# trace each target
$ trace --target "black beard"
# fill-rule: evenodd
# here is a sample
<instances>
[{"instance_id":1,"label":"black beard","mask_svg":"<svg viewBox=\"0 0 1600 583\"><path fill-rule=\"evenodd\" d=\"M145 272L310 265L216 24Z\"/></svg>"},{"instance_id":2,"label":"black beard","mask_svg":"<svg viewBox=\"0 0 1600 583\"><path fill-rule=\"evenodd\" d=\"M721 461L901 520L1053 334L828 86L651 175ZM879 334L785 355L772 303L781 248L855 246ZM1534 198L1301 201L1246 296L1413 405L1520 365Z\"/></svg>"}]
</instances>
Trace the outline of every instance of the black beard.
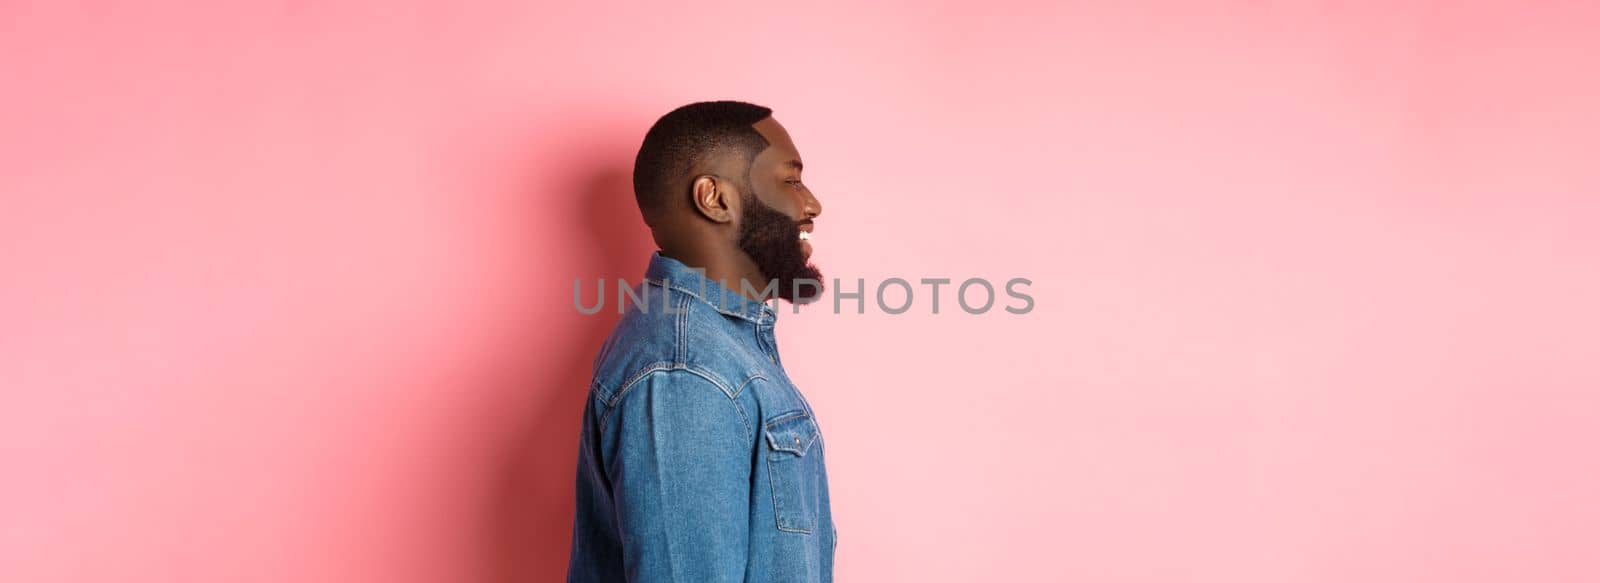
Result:
<instances>
[{"instance_id":1,"label":"black beard","mask_svg":"<svg viewBox=\"0 0 1600 583\"><path fill-rule=\"evenodd\" d=\"M799 223L781 212L763 203L753 194L753 190L746 188L741 198L745 210L739 230L738 246L755 264L763 276L776 284L777 297L795 304L811 303L822 296L822 275L816 267L808 262L799 240Z\"/></svg>"}]
</instances>

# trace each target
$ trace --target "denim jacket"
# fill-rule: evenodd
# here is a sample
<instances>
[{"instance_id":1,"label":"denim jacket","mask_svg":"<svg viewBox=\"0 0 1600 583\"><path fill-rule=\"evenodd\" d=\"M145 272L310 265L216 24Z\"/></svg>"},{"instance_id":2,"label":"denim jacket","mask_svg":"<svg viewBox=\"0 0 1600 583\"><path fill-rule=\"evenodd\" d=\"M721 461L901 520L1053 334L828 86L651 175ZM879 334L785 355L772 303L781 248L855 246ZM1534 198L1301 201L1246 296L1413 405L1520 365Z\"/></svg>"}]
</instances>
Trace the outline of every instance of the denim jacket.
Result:
<instances>
[{"instance_id":1,"label":"denim jacket","mask_svg":"<svg viewBox=\"0 0 1600 583\"><path fill-rule=\"evenodd\" d=\"M679 262L655 253L625 312L598 354L582 423L576 490L576 507L568 582L778 583L831 582L836 535L831 515L822 436L814 412L785 373L774 338L776 309L744 297Z\"/></svg>"}]
</instances>

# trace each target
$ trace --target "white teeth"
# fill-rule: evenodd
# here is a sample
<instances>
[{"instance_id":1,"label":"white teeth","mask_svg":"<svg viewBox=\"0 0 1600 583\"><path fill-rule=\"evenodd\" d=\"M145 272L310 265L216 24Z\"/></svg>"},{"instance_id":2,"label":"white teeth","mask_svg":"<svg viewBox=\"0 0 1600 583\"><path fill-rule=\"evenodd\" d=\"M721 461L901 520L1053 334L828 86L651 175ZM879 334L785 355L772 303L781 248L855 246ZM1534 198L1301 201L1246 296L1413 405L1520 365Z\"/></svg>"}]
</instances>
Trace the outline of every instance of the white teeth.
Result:
<instances>
[{"instance_id":1,"label":"white teeth","mask_svg":"<svg viewBox=\"0 0 1600 583\"><path fill-rule=\"evenodd\" d=\"M811 238L811 233L803 231L799 232L799 239L803 241L809 241Z\"/></svg>"}]
</instances>

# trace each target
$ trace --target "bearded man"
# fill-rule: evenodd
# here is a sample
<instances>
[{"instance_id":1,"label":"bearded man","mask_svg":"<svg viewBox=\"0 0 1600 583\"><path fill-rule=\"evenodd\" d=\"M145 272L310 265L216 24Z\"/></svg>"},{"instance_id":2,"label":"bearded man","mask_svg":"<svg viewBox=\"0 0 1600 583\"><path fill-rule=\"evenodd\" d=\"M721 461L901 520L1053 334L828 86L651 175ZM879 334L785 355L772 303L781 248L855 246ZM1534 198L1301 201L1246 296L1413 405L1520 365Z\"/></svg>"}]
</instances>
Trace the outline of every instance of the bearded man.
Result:
<instances>
[{"instance_id":1,"label":"bearded man","mask_svg":"<svg viewBox=\"0 0 1600 583\"><path fill-rule=\"evenodd\" d=\"M831 582L837 537L830 509L823 443L813 410L786 374L775 343L776 298L798 304L816 300L822 294L821 275L809 261L814 222L823 209L801 178L802 160L792 139L767 108L743 102L723 101L689 104L664 115L648 130L636 159L633 180L638 205L658 247L635 294L642 299L617 322L596 359L582 424L569 582L772 582Z\"/></svg>"}]
</instances>

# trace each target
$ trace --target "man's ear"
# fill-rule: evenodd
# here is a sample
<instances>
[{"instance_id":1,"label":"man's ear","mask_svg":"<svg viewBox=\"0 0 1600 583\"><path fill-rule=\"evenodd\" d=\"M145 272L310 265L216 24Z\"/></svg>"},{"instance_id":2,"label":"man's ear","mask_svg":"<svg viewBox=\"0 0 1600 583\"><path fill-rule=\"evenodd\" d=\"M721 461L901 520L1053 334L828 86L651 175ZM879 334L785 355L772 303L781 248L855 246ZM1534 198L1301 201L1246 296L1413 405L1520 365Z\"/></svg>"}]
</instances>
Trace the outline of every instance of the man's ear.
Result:
<instances>
[{"instance_id":1,"label":"man's ear","mask_svg":"<svg viewBox=\"0 0 1600 583\"><path fill-rule=\"evenodd\" d=\"M703 216L715 223L728 223L732 221L735 213L734 200L738 195L729 188L727 184L719 181L716 177L709 175L701 175L694 180L691 188L694 208Z\"/></svg>"}]
</instances>

